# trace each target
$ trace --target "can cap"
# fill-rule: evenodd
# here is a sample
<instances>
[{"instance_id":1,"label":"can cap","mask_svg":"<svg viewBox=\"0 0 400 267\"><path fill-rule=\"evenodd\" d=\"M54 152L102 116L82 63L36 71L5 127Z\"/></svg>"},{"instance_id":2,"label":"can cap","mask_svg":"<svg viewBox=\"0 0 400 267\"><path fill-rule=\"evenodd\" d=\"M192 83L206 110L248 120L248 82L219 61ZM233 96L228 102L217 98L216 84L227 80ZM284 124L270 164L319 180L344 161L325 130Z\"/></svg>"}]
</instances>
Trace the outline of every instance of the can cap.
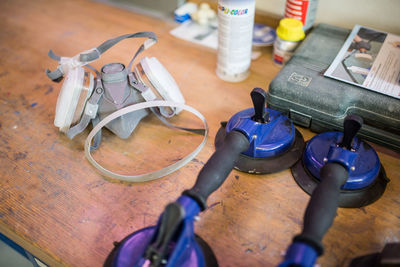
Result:
<instances>
[{"instance_id":1,"label":"can cap","mask_svg":"<svg viewBox=\"0 0 400 267\"><path fill-rule=\"evenodd\" d=\"M285 19L281 19L278 27L276 31L278 37L284 40L291 41L299 41L304 39L305 35L303 28L303 24L301 21L291 18L283 18Z\"/></svg>"}]
</instances>

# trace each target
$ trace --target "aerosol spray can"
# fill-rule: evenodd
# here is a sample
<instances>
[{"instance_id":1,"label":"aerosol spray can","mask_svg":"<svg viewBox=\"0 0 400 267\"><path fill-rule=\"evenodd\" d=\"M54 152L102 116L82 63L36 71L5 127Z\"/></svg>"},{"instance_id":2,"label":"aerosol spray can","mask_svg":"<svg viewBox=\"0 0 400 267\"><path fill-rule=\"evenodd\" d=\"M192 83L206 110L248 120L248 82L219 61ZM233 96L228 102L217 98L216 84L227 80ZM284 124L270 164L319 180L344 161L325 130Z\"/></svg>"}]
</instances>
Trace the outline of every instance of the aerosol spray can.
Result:
<instances>
[{"instance_id":1,"label":"aerosol spray can","mask_svg":"<svg viewBox=\"0 0 400 267\"><path fill-rule=\"evenodd\" d=\"M218 44L217 67L216 74L223 80L233 82L238 82L248 78L251 59L251 55L253 32L255 5L255 0L218 0Z\"/></svg>"},{"instance_id":2,"label":"aerosol spray can","mask_svg":"<svg viewBox=\"0 0 400 267\"><path fill-rule=\"evenodd\" d=\"M304 28L303 26L304 31L306 31L312 27L314 23L316 15L318 0L287 0L286 3L284 18L293 18L299 20L303 23Z\"/></svg>"}]
</instances>

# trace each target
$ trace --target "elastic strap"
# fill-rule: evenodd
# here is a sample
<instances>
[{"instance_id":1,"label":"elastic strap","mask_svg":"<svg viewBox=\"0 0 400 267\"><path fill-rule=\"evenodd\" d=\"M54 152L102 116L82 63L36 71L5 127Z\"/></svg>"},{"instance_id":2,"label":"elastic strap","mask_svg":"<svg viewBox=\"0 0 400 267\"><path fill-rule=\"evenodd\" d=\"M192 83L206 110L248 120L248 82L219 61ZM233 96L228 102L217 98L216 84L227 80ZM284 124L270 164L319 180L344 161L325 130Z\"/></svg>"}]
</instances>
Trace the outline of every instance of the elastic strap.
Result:
<instances>
[{"instance_id":1,"label":"elastic strap","mask_svg":"<svg viewBox=\"0 0 400 267\"><path fill-rule=\"evenodd\" d=\"M97 78L98 76L99 78L100 74L99 71L96 71L98 70L89 64L87 64L83 67L86 67L91 70L95 72Z\"/></svg>"},{"instance_id":2,"label":"elastic strap","mask_svg":"<svg viewBox=\"0 0 400 267\"><path fill-rule=\"evenodd\" d=\"M130 63L131 66L133 62L137 55L157 42L157 37L155 33L151 32L138 32L140 33L129 34L123 35L106 41L97 47L89 50L91 52L83 52L79 54L79 61L81 66L87 65L89 63L99 58L102 54L122 40L130 38L150 38L146 41L140 47L135 54ZM65 74L62 68L62 64L59 64L58 68L54 71L51 71L48 69L45 71L47 75L52 81L59 82ZM52 50L49 50L48 56L53 59L60 62L61 57L56 55ZM94 69L93 66L89 68ZM97 70L96 73L100 73ZM73 59L72 57L68 59Z\"/></svg>"},{"instance_id":3,"label":"elastic strap","mask_svg":"<svg viewBox=\"0 0 400 267\"><path fill-rule=\"evenodd\" d=\"M101 130L97 132L97 133L94 137L93 143L90 149L91 149L91 151L97 150L100 145L102 136ZM99 116L95 116L97 117L91 120L93 129L100 121L100 120Z\"/></svg>"},{"instance_id":4,"label":"elastic strap","mask_svg":"<svg viewBox=\"0 0 400 267\"><path fill-rule=\"evenodd\" d=\"M160 112L155 108L150 108L153 113L157 116L157 118L167 126L172 128L189 132L193 133L198 134L204 135L205 134L205 130L203 129L199 129L187 128L174 125L168 122L168 120L160 114Z\"/></svg>"},{"instance_id":5,"label":"elastic strap","mask_svg":"<svg viewBox=\"0 0 400 267\"><path fill-rule=\"evenodd\" d=\"M87 101L84 112L81 119L78 124L77 124L69 129L66 134L68 138L72 139L78 134L85 130L88 125L92 119L96 118L98 106L98 103L100 99L104 92L104 90L102 86L102 83L99 76L96 79L96 87L88 101Z\"/></svg>"},{"instance_id":6,"label":"elastic strap","mask_svg":"<svg viewBox=\"0 0 400 267\"><path fill-rule=\"evenodd\" d=\"M139 54L143 51L144 51L144 45L141 45L139 49L136 52L132 58L128 66L128 71L131 72L132 72L132 66L134 61Z\"/></svg>"},{"instance_id":7,"label":"elastic strap","mask_svg":"<svg viewBox=\"0 0 400 267\"><path fill-rule=\"evenodd\" d=\"M46 75L53 81L58 82L60 82L64 74L60 65L59 65L57 69L55 71L51 71L48 69L45 70ZM61 57L56 55L50 48L48 55L51 59L58 61L62 60L61 59Z\"/></svg>"},{"instance_id":8,"label":"elastic strap","mask_svg":"<svg viewBox=\"0 0 400 267\"><path fill-rule=\"evenodd\" d=\"M206 142L208 134L208 125L203 115L195 109L184 104L167 101L149 101L131 105L116 111L109 115L98 123L89 134L85 142L85 155L89 162L99 171L104 175L112 178L132 182L141 182L148 181L160 178L169 174L184 166L196 156L204 146ZM155 107L174 107L189 111L201 119L204 125L204 137L200 145L192 152L180 160L162 169L149 173L138 175L123 175L115 173L103 167L93 159L90 149L93 137L107 124L111 121L119 117L128 113L147 108L153 108Z\"/></svg>"},{"instance_id":9,"label":"elastic strap","mask_svg":"<svg viewBox=\"0 0 400 267\"><path fill-rule=\"evenodd\" d=\"M140 82L135 78L137 76L132 72L128 74L129 82L129 83L132 87L140 92L143 98L147 101L152 101L159 100L152 90L148 87L142 83ZM165 118L165 117L169 118L173 116L174 114L175 113L169 114L165 114L166 111L164 107L159 107L159 109L153 107L149 109L160 119L161 123L162 122L169 127L176 129L187 131L193 133L200 134L204 135L204 129L194 129L181 127L170 124ZM164 113L161 111L165 111Z\"/></svg>"},{"instance_id":10,"label":"elastic strap","mask_svg":"<svg viewBox=\"0 0 400 267\"><path fill-rule=\"evenodd\" d=\"M80 54L80 61L85 62L92 61L98 59L100 56L102 54L115 45L121 41L125 39L132 38L147 38L151 39L153 43L157 43L157 37L155 33L151 32L138 32L138 33L122 35L112 39L107 40L97 47L92 51L88 53L84 53ZM141 47L143 46L143 50L151 46L145 47L143 44Z\"/></svg>"},{"instance_id":11,"label":"elastic strap","mask_svg":"<svg viewBox=\"0 0 400 267\"><path fill-rule=\"evenodd\" d=\"M58 61L62 60L61 59L61 57L57 55L50 49L48 53L48 56L52 59Z\"/></svg>"}]
</instances>

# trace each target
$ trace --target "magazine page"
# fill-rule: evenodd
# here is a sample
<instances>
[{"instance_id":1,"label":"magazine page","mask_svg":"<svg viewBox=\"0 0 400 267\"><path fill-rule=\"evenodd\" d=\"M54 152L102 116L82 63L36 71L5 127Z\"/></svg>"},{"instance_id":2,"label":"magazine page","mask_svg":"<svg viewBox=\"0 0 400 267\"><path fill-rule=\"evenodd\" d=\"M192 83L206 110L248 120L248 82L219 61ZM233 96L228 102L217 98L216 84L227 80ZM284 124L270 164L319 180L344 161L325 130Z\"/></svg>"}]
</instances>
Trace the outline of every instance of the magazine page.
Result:
<instances>
[{"instance_id":1,"label":"magazine page","mask_svg":"<svg viewBox=\"0 0 400 267\"><path fill-rule=\"evenodd\" d=\"M349 83L390 96L400 99L400 36L356 25L333 62L325 73L325 76Z\"/></svg>"}]
</instances>

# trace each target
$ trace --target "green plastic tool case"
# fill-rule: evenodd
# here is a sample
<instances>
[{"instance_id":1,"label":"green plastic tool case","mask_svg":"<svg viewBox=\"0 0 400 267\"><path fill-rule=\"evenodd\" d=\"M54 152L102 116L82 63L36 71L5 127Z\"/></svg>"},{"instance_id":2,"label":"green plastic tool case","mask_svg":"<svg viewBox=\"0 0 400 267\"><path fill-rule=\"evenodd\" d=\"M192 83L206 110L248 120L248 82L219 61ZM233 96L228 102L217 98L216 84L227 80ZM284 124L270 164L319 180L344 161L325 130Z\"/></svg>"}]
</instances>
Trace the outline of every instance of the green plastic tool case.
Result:
<instances>
[{"instance_id":1,"label":"green plastic tool case","mask_svg":"<svg viewBox=\"0 0 400 267\"><path fill-rule=\"evenodd\" d=\"M319 23L308 35L292 57L270 84L267 96L267 103L269 107L280 111L289 117L296 124L310 129L315 132L334 131L343 130L343 120L349 114L355 114L363 117L364 123L357 136L400 152L400 100L392 97L330 78L323 75L338 53L349 34L350 30Z\"/></svg>"}]
</instances>

